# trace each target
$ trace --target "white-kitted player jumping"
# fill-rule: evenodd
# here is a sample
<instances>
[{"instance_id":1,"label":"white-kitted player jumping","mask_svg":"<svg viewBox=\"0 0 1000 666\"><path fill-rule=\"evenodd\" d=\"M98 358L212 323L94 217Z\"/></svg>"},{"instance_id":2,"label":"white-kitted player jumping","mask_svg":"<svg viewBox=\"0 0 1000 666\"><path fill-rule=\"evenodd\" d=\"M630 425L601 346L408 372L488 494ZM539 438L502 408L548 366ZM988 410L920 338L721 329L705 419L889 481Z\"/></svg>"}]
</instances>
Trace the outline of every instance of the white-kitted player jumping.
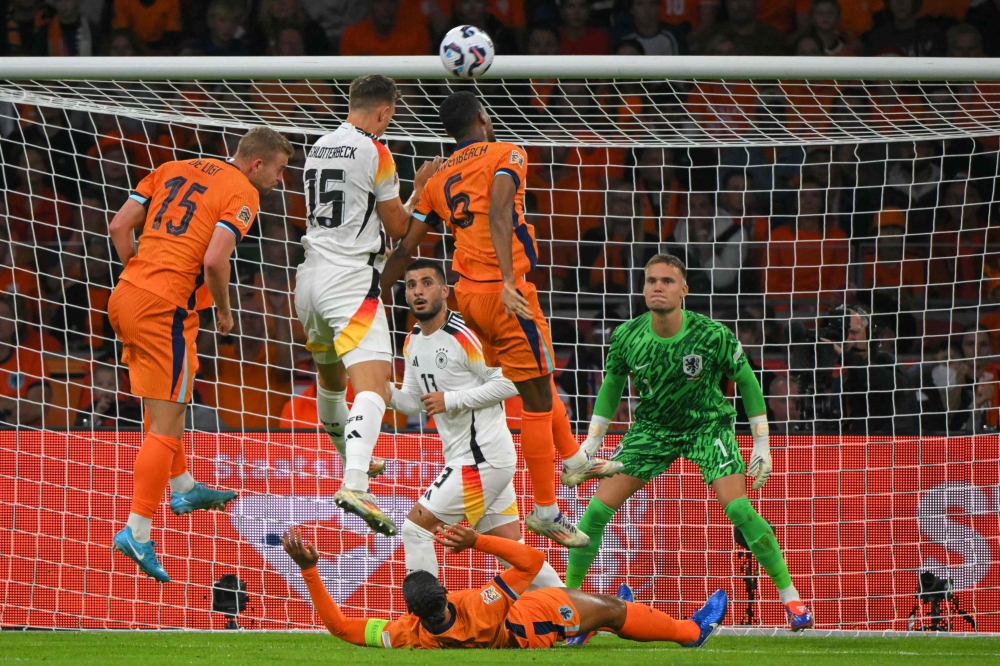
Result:
<instances>
[{"instance_id":1,"label":"white-kitted player jumping","mask_svg":"<svg viewBox=\"0 0 1000 666\"><path fill-rule=\"evenodd\" d=\"M434 173L441 160L426 162L415 175L413 194L405 206L399 198L399 181L392 155L380 140L395 111L398 94L395 82L381 75L365 75L352 82L349 93L349 111L345 124L319 139L306 156L304 179L308 229L303 239L306 260L296 270L295 305L318 370L317 415L345 463L343 483L333 499L344 510L359 515L374 531L390 536L397 534L395 523L379 509L368 489L369 477L380 474L385 463L372 457L390 393L392 349L388 324L380 298L379 277L385 262L386 234L395 239L404 235L413 209L429 177ZM346 386L349 378L356 394L349 412L346 403Z\"/></svg>"},{"instance_id":2,"label":"white-kitted player jumping","mask_svg":"<svg viewBox=\"0 0 1000 666\"><path fill-rule=\"evenodd\" d=\"M420 258L409 265L405 274L406 301L418 324L407 337L403 351L405 367L402 389L392 389L391 408L413 416L424 410L434 418L443 448L444 468L408 514L402 530L407 571L423 570L439 575L433 536L438 527L459 523L464 519L480 533L521 541L521 529L513 479L516 467L516 454L503 407L503 401L518 394L514 384L504 377L500 368L486 366L480 339L466 325L459 314L446 308L449 287L439 262ZM545 563L532 584L538 588L564 585L550 565Z\"/></svg>"}]
</instances>

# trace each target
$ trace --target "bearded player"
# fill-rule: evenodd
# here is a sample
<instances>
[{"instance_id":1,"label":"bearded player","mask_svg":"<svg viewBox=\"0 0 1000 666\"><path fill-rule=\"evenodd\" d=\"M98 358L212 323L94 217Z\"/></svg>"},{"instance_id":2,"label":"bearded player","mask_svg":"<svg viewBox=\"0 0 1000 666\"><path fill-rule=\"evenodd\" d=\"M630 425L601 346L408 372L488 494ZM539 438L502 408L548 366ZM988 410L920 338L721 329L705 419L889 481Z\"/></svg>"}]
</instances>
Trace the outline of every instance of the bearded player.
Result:
<instances>
[{"instance_id":1,"label":"bearded player","mask_svg":"<svg viewBox=\"0 0 1000 666\"><path fill-rule=\"evenodd\" d=\"M403 345L405 368L402 389L392 389L391 408L412 416L424 411L433 418L441 440L445 466L438 477L409 512L401 530L408 572L424 570L438 577L438 562L434 545L434 533L442 526L466 521L483 534L520 541L521 537L518 506L513 481L517 457L502 402L518 393L512 382L504 377L500 368L486 366L481 341L465 324L460 315L445 307L449 289L440 262L417 258L405 272L406 302L418 323ZM564 585L554 570L545 561L533 584L539 588Z\"/></svg>"},{"instance_id":2,"label":"bearded player","mask_svg":"<svg viewBox=\"0 0 1000 666\"><path fill-rule=\"evenodd\" d=\"M398 239L406 230L414 206L439 161L425 163L415 176L413 196L404 206L399 197L399 181L392 155L380 139L392 119L398 97L395 82L381 75L366 75L350 83L348 117L337 130L319 139L306 156L304 179L308 229L303 239L305 259L296 272L295 307L307 337L307 347L312 353L318 372L317 414L344 463L343 483L333 499L340 508L359 516L375 531L390 537L398 533L395 523L380 510L369 490L369 478L381 472L385 463L372 457L390 394L392 350L388 324L380 298L379 277L385 261L386 235ZM349 411L345 402L348 378L356 394Z\"/></svg>"},{"instance_id":3,"label":"bearded player","mask_svg":"<svg viewBox=\"0 0 1000 666\"><path fill-rule=\"evenodd\" d=\"M142 398L150 426L133 465L134 489L127 525L115 535L113 548L135 561L143 572L161 582L169 582L169 576L158 561L150 535L151 523L168 482L171 490L170 509L178 515L201 509L222 509L237 496L236 492L213 490L195 482L187 468L183 440L185 412L198 366L196 343L199 321L197 311L211 307L214 299L219 335L228 336L234 324L229 299L230 258L236 245L246 235L258 212L260 195L269 193L277 184L293 150L287 139L270 129L258 127L244 135L231 162L209 157L164 163L143 179L110 223L110 234L124 269L107 305L110 323L123 344L122 362L128 365L132 394ZM141 226L143 231L136 250L133 231Z\"/></svg>"},{"instance_id":4,"label":"bearded player","mask_svg":"<svg viewBox=\"0 0 1000 666\"><path fill-rule=\"evenodd\" d=\"M596 453L619 404L630 374L640 397L634 421L611 459L623 463L624 473L600 481L579 525L591 538L589 547L570 551L566 579L567 587L579 588L598 552L606 526L625 501L683 456L698 465L705 482L713 489L727 517L736 526L778 590L793 631L811 627L814 619L797 594L773 531L748 500L745 475L747 467L738 448L733 426L736 412L719 387L723 375L737 382L749 418L754 442L749 471L754 480L753 490L762 488L772 471L765 403L761 389L737 339L727 326L682 308L682 299L687 295L686 268L678 257L660 254L648 260L643 292L649 312L619 326L614 332L606 361L606 373L596 401L585 449Z\"/></svg>"},{"instance_id":5,"label":"bearded player","mask_svg":"<svg viewBox=\"0 0 1000 666\"><path fill-rule=\"evenodd\" d=\"M483 341L488 365L502 367L503 375L513 382L523 401L521 439L523 453L532 484L535 507L525 519L526 528L570 548L585 546L589 540L560 512L555 495L555 448L563 459L562 484L572 487L591 479L614 475L621 467L586 455L573 435L565 407L559 399L553 399L554 357L548 325L539 303L535 286L524 278L535 267L537 252L533 226L524 222L523 203L527 170L526 153L516 145L495 141L491 121L480 101L470 92L456 92L445 99L439 110L440 120L457 145L451 156L429 181L405 235L391 254L382 276L382 288L389 289L398 280L423 237L443 220L449 224L455 239L454 270L461 276L454 290L465 323Z\"/></svg>"},{"instance_id":6,"label":"bearded player","mask_svg":"<svg viewBox=\"0 0 1000 666\"><path fill-rule=\"evenodd\" d=\"M651 607L628 602L609 595L594 595L564 588L549 588L526 592L546 559L540 551L512 540L478 534L473 530L456 524L439 529L435 540L455 553L471 548L508 561L512 566L481 588L450 593L427 571L412 572L403 580L402 589L408 613L393 621L345 617L327 591L316 569L319 555L314 546L305 544L298 528L282 534L283 547L300 568L316 610L330 633L354 645L386 648L461 649L488 648L549 649L568 637L598 629L610 630L621 637L636 641L670 641L689 647L701 647L725 617L728 600L724 591L718 590L690 620L677 620Z\"/></svg>"}]
</instances>

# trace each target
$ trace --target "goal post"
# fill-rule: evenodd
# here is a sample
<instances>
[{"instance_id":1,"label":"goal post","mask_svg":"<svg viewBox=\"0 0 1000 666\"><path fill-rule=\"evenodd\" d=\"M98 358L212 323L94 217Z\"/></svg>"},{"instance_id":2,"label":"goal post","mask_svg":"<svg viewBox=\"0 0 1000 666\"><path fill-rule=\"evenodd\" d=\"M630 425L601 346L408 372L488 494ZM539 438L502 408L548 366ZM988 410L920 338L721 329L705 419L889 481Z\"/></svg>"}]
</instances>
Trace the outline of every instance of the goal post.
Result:
<instances>
[{"instance_id":1,"label":"goal post","mask_svg":"<svg viewBox=\"0 0 1000 666\"><path fill-rule=\"evenodd\" d=\"M498 140L519 143L528 154L526 217L538 233L538 264L528 277L538 286L555 342L557 389L580 433L586 426L601 379L610 332L642 311L642 267L652 254L669 251L686 259L691 290L685 306L732 325L765 390L771 425L775 474L751 500L775 528L797 586L824 630L885 631L932 628L1000 632L1000 531L1000 217L1000 68L993 59L694 57L499 57L481 80L446 79L438 58L6 58L0 76L0 358L0 487L0 626L223 628L228 618L211 603L216 583L230 573L245 583L249 602L237 621L247 629L315 628L303 581L277 542L283 528L301 524L323 554L320 570L335 599L354 616L403 612L397 588L405 572L400 541L374 537L332 503L342 466L315 417L315 375L294 310L292 291L306 225L303 164L310 144L346 119L348 83L359 74L380 73L397 78L402 95L385 140L393 153L405 196L422 161L452 149L437 119L437 106L451 90L474 90L491 113ZM232 155L241 134L260 124L288 134L295 148L283 185L263 199L257 225L236 251L232 291L238 331L222 340L207 315L200 331L196 402L188 414L194 478L241 493L228 513L178 518L162 508L152 533L174 583L164 586L136 578L133 564L109 554L110 539L127 515L132 462L141 439L142 408L128 397L127 374L105 313L119 270L106 226L144 174L167 160ZM627 580L640 600L688 617L716 587L730 592L732 624L770 631L786 622L776 591L747 553L734 544L732 529L691 464L680 463L633 498L612 522L585 589L610 593ZM400 520L442 468L440 448L429 420L388 414L377 452L391 461L372 489L388 514ZM441 570L452 590L485 581L497 564L485 556L448 556ZM412 324L398 290L384 295L397 347ZM447 231L427 237L418 254L447 261L454 249ZM591 486L561 492L562 509L577 520L593 492ZM615 446L640 397L628 390L605 453ZM527 535L564 572L566 552ZM521 470L515 480L524 511L530 506L529 483ZM519 403L508 403L508 424L519 429Z\"/></svg>"}]
</instances>

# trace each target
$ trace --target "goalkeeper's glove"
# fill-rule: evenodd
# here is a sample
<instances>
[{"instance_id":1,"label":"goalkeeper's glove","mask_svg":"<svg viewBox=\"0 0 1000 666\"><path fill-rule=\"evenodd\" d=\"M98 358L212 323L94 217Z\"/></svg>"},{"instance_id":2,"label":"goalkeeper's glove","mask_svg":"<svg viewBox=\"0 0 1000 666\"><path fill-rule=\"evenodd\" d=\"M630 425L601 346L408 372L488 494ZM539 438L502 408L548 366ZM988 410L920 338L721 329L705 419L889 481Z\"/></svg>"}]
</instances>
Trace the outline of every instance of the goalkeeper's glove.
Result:
<instances>
[{"instance_id":1,"label":"goalkeeper's glove","mask_svg":"<svg viewBox=\"0 0 1000 666\"><path fill-rule=\"evenodd\" d=\"M610 423L610 419L594 414L592 417L587 436L582 447L589 457L593 457L599 450L603 444L604 437L608 429Z\"/></svg>"},{"instance_id":2,"label":"goalkeeper's glove","mask_svg":"<svg viewBox=\"0 0 1000 666\"><path fill-rule=\"evenodd\" d=\"M753 448L748 470L749 475L754 478L752 489L757 490L763 487L771 474L772 464L769 446L769 431L766 414L749 418L753 440Z\"/></svg>"}]
</instances>

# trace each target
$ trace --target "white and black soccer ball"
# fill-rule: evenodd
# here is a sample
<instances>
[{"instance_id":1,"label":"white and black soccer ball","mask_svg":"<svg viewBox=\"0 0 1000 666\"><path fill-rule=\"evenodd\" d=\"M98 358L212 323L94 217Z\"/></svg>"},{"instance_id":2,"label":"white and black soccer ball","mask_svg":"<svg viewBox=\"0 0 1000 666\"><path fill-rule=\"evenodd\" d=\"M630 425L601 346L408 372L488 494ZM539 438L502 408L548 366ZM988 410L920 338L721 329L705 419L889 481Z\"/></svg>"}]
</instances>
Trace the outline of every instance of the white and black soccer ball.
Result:
<instances>
[{"instance_id":1,"label":"white and black soccer ball","mask_svg":"<svg viewBox=\"0 0 1000 666\"><path fill-rule=\"evenodd\" d=\"M491 38L484 32L473 26L463 25L451 29L444 37L440 46L440 56L446 70L452 75L465 78L476 78L486 72L492 63L495 53L495 49Z\"/></svg>"}]
</instances>

